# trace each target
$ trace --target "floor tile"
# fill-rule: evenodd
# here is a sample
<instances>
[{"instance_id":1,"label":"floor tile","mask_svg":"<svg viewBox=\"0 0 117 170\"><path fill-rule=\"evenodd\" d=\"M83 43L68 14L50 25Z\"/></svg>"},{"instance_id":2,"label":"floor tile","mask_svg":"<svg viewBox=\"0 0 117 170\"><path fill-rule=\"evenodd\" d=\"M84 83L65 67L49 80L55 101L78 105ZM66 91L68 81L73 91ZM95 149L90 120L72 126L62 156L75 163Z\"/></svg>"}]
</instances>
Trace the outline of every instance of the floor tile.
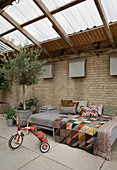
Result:
<instances>
[{"instance_id":1,"label":"floor tile","mask_svg":"<svg viewBox=\"0 0 117 170\"><path fill-rule=\"evenodd\" d=\"M38 170L70 170L71 168L66 167L58 163L43 156L41 156L39 157L32 162L28 164L19 170L32 170L32 169L36 170L40 169Z\"/></svg>"},{"instance_id":2,"label":"floor tile","mask_svg":"<svg viewBox=\"0 0 117 170\"><path fill-rule=\"evenodd\" d=\"M1 137L0 138L0 144L7 143L7 140Z\"/></svg>"},{"instance_id":3,"label":"floor tile","mask_svg":"<svg viewBox=\"0 0 117 170\"><path fill-rule=\"evenodd\" d=\"M98 156L95 156L83 150L76 148L71 147L64 144L60 144L58 145L49 151L46 155L46 157L47 157L60 163L64 165L74 169L75 170L99 170L99 169L104 161L104 159Z\"/></svg>"},{"instance_id":4,"label":"floor tile","mask_svg":"<svg viewBox=\"0 0 117 170\"><path fill-rule=\"evenodd\" d=\"M112 154L112 160L110 161L105 161L104 165L103 165L101 170L117 170L117 152L113 151Z\"/></svg>"},{"instance_id":5,"label":"floor tile","mask_svg":"<svg viewBox=\"0 0 117 170\"><path fill-rule=\"evenodd\" d=\"M0 145L0 169L3 170L16 170L21 167L28 163L39 156L39 154L37 154L29 150L24 148L25 147L21 147L15 150L10 149L8 146L8 144L4 144Z\"/></svg>"}]
</instances>

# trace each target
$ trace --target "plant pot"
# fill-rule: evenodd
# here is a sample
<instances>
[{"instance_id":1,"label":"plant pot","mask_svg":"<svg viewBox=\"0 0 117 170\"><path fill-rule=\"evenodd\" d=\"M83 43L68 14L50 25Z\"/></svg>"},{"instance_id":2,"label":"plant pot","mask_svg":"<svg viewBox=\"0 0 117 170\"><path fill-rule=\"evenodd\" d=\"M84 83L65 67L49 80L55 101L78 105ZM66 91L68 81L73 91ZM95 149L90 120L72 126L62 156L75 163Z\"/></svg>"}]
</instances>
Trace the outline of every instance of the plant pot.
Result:
<instances>
[{"instance_id":1,"label":"plant pot","mask_svg":"<svg viewBox=\"0 0 117 170\"><path fill-rule=\"evenodd\" d=\"M37 112L37 107L35 106L31 106L32 112L32 114L36 114Z\"/></svg>"},{"instance_id":2,"label":"plant pot","mask_svg":"<svg viewBox=\"0 0 117 170\"><path fill-rule=\"evenodd\" d=\"M9 103L5 102L0 102L0 114L5 114L7 110L8 112L9 109Z\"/></svg>"},{"instance_id":3,"label":"plant pot","mask_svg":"<svg viewBox=\"0 0 117 170\"><path fill-rule=\"evenodd\" d=\"M10 127L11 126L13 126L14 120L12 119L8 119L7 121L7 125Z\"/></svg>"},{"instance_id":4,"label":"plant pot","mask_svg":"<svg viewBox=\"0 0 117 170\"><path fill-rule=\"evenodd\" d=\"M18 115L18 120L21 124L21 126L26 126L27 123L26 122L22 122L22 120L28 120L29 116L32 115L32 109L29 109L25 110L16 110L16 114Z\"/></svg>"}]
</instances>

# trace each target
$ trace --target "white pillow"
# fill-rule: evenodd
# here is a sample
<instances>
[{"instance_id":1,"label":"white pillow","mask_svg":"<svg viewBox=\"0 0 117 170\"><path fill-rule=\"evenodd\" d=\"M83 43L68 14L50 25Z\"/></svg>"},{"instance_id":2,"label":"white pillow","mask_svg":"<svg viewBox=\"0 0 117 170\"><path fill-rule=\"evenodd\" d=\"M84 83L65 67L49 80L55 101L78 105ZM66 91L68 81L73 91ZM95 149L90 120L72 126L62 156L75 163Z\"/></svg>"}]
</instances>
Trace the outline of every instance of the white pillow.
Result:
<instances>
[{"instance_id":1,"label":"white pillow","mask_svg":"<svg viewBox=\"0 0 117 170\"><path fill-rule=\"evenodd\" d=\"M66 106L68 107L62 107L61 105L60 112L62 114L76 114L76 106L72 106L70 107Z\"/></svg>"},{"instance_id":2,"label":"white pillow","mask_svg":"<svg viewBox=\"0 0 117 170\"><path fill-rule=\"evenodd\" d=\"M101 115L102 115L103 105L92 105L89 107L92 107L98 110L98 114Z\"/></svg>"}]
</instances>

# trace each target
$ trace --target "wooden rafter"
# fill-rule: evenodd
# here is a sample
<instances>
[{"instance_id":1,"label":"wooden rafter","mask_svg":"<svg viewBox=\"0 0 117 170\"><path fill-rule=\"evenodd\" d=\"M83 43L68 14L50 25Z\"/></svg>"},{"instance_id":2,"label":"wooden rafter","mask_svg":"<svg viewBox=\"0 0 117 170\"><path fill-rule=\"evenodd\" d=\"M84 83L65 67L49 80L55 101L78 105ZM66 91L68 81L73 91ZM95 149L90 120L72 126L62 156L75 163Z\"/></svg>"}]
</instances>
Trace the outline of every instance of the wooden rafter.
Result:
<instances>
[{"instance_id":1,"label":"wooden rafter","mask_svg":"<svg viewBox=\"0 0 117 170\"><path fill-rule=\"evenodd\" d=\"M104 28L108 37L109 40L113 48L115 48L116 47L114 41L110 28L108 23L107 18L102 5L101 0L94 0L95 3L101 18L104 25Z\"/></svg>"},{"instance_id":2,"label":"wooden rafter","mask_svg":"<svg viewBox=\"0 0 117 170\"><path fill-rule=\"evenodd\" d=\"M117 48L111 48L113 47L109 48L104 48L96 50L87 51L85 52L81 52L78 54L71 54L73 55L70 54L57 56L52 59L53 58L49 58L48 57L47 62L52 62L53 61L54 62L64 60L68 60L77 58L88 57L96 56L108 54L115 53L116 52L117 54Z\"/></svg>"},{"instance_id":3,"label":"wooden rafter","mask_svg":"<svg viewBox=\"0 0 117 170\"><path fill-rule=\"evenodd\" d=\"M40 43L29 33L23 28L11 17L10 17L5 11L1 13L2 17L3 17L15 27L24 35L29 39L35 44L40 47L45 54L50 55L46 48L42 47ZM0 9L0 13L2 11L1 7Z\"/></svg>"},{"instance_id":4,"label":"wooden rafter","mask_svg":"<svg viewBox=\"0 0 117 170\"><path fill-rule=\"evenodd\" d=\"M0 36L0 41L7 45L8 46L18 51L19 51L19 48L11 42L8 40L7 40L4 38Z\"/></svg>"},{"instance_id":5,"label":"wooden rafter","mask_svg":"<svg viewBox=\"0 0 117 170\"><path fill-rule=\"evenodd\" d=\"M85 1L87 0L75 0L62 6L58 8L51 11L50 12L52 15L62 11L75 5L76 5L81 2ZM24 23L19 26L24 27L35 22L40 20L46 18L45 14L42 15L37 17ZM0 36L3 36L12 32L16 30L17 30L17 28L13 28L7 31L2 33Z\"/></svg>"},{"instance_id":6,"label":"wooden rafter","mask_svg":"<svg viewBox=\"0 0 117 170\"><path fill-rule=\"evenodd\" d=\"M8 5L12 4L13 1L16 1L14 0L7 0L2 3L1 1L0 6L2 8L3 8L7 6Z\"/></svg>"},{"instance_id":7,"label":"wooden rafter","mask_svg":"<svg viewBox=\"0 0 117 170\"><path fill-rule=\"evenodd\" d=\"M68 45L70 47L71 47L73 52L76 53L77 53L77 52L73 46L72 40L70 39L68 35L65 31L61 26L54 16L52 15L48 9L44 4L42 1L43 0L33 0L36 4L42 11L45 15L50 21L52 24L52 26L55 30L61 37Z\"/></svg>"}]
</instances>

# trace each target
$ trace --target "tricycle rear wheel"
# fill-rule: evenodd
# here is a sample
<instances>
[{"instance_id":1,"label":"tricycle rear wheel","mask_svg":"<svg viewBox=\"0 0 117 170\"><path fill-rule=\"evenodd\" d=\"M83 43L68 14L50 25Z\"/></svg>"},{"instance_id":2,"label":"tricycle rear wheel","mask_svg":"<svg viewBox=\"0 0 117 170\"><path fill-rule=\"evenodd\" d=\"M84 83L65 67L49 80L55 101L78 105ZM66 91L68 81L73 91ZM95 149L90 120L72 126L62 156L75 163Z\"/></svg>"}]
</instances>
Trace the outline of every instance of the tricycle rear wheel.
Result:
<instances>
[{"instance_id":1,"label":"tricycle rear wheel","mask_svg":"<svg viewBox=\"0 0 117 170\"><path fill-rule=\"evenodd\" d=\"M44 153L48 152L50 150L50 146L49 143L45 142L44 142L40 144L40 151Z\"/></svg>"}]
</instances>

